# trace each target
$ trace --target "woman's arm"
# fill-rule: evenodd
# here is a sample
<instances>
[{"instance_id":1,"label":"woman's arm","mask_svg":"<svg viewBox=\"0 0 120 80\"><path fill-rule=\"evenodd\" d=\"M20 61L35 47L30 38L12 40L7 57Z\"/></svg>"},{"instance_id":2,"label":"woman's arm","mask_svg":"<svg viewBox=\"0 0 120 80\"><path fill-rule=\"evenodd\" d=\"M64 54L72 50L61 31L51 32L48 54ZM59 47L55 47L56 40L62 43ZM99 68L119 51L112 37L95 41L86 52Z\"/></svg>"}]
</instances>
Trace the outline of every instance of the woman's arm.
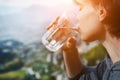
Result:
<instances>
[{"instance_id":1,"label":"woman's arm","mask_svg":"<svg viewBox=\"0 0 120 80\"><path fill-rule=\"evenodd\" d=\"M76 40L74 38L70 38L66 44L62 49L63 49L63 55L66 68L66 71L68 75L68 77L73 78L77 76L78 74L82 73L83 68L83 64L82 66L79 56L78 51L76 47Z\"/></svg>"}]
</instances>

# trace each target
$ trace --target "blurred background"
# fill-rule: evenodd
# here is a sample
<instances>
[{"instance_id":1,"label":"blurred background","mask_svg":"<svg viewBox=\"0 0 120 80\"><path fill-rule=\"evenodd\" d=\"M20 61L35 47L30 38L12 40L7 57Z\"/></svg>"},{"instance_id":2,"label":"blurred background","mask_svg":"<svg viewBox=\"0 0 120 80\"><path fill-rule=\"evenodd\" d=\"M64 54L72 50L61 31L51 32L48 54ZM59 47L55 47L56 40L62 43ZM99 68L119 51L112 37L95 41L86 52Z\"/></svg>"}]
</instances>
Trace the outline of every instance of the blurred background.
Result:
<instances>
[{"instance_id":1,"label":"blurred background","mask_svg":"<svg viewBox=\"0 0 120 80\"><path fill-rule=\"evenodd\" d=\"M72 5L72 0L0 0L0 80L67 80L67 76L65 72L65 69L62 55L62 51L60 51L60 50L55 53L51 53L42 45L41 40L42 35L45 33L46 29L45 29L56 17L60 15L66 10L72 8L71 3ZM80 40L79 36L78 35L78 50L80 54L81 60L85 66L86 65L93 66L97 64L102 60L103 60L107 52L106 51L101 44L97 41L89 43L84 42Z\"/></svg>"}]
</instances>

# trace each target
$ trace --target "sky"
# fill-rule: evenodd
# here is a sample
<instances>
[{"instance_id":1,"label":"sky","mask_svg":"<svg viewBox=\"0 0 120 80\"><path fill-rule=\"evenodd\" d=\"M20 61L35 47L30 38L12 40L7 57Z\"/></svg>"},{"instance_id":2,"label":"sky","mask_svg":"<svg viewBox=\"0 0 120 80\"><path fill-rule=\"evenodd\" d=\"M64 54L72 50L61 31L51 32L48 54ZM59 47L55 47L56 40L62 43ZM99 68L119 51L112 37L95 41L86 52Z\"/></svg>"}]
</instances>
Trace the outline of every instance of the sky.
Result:
<instances>
[{"instance_id":1,"label":"sky","mask_svg":"<svg viewBox=\"0 0 120 80\"><path fill-rule=\"evenodd\" d=\"M27 8L33 5L42 5L48 7L46 6L51 7L57 5L68 4L68 5L72 3L72 0L0 0L0 13L1 11L0 15L12 14L13 13L20 12L25 8Z\"/></svg>"},{"instance_id":2,"label":"sky","mask_svg":"<svg viewBox=\"0 0 120 80\"><path fill-rule=\"evenodd\" d=\"M32 5L37 4L49 6L60 4L64 4L62 3L67 4L68 4L72 2L72 0L0 0L0 6L22 6L26 7Z\"/></svg>"},{"instance_id":3,"label":"sky","mask_svg":"<svg viewBox=\"0 0 120 80\"><path fill-rule=\"evenodd\" d=\"M45 15L41 16L42 14L41 12L40 15L36 15L36 13L38 12L34 12L30 14L25 13L28 11L28 12L32 10L30 6L36 6L37 4L37 7L41 7L43 5L45 7L49 7L49 8L46 9L49 9L51 7L55 7L56 10L56 6L54 5L61 5L63 8L62 4L68 4L68 5L72 3L72 0L0 0L0 17L3 17L0 19L3 23L0 24L0 29L4 30L1 32L0 31L0 35L7 35L10 36L8 35L15 37L13 38L18 38L18 40L25 41L25 40L29 42L28 40L33 40L33 39L37 40L38 38L38 41L41 34L42 36L42 31L43 27L47 27L42 25L44 24L50 20L51 14L50 14L46 16L46 12ZM30 21L34 21L32 22L36 25L30 25L33 23ZM23 21L24 24L25 22L25 25L21 25ZM35 23L39 22L39 24L37 24ZM31 24L27 24L29 23L31 22L31 23ZM33 11L37 11L35 10L33 10ZM28 16L25 16L26 14ZM35 16L40 16L38 17ZM34 17L33 19L31 18ZM7 27L6 29L4 28ZM23 12L23 14L21 13ZM35 15L33 15L34 13ZM21 15L25 15L23 16ZM22 32L21 30L22 28ZM3 32L3 34L1 33ZM39 5L41 6L38 6ZM28 10L29 9L31 10ZM20 17L21 16L23 17ZM43 26L40 26L41 25ZM25 34L27 35L24 35Z\"/></svg>"}]
</instances>

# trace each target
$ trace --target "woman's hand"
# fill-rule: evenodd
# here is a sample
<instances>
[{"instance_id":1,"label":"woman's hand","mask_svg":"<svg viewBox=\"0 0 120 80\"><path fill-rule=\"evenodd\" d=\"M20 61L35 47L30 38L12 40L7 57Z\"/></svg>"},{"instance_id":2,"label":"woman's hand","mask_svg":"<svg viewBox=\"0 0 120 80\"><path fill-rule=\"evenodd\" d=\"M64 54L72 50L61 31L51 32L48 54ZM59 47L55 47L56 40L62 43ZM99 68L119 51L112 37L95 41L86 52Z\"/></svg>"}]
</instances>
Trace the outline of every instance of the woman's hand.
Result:
<instances>
[{"instance_id":1,"label":"woman's hand","mask_svg":"<svg viewBox=\"0 0 120 80\"><path fill-rule=\"evenodd\" d=\"M79 54L76 46L77 41L76 40L74 37L70 37L72 38L69 38L65 45L62 47L63 52L63 56L66 68L66 71L69 77L72 78L73 78L82 72L83 66L80 60Z\"/></svg>"},{"instance_id":2,"label":"woman's hand","mask_svg":"<svg viewBox=\"0 0 120 80\"><path fill-rule=\"evenodd\" d=\"M70 37L67 41L62 48L62 49L64 53L69 52L74 52L75 49L77 49L76 46L77 42L75 37Z\"/></svg>"}]
</instances>

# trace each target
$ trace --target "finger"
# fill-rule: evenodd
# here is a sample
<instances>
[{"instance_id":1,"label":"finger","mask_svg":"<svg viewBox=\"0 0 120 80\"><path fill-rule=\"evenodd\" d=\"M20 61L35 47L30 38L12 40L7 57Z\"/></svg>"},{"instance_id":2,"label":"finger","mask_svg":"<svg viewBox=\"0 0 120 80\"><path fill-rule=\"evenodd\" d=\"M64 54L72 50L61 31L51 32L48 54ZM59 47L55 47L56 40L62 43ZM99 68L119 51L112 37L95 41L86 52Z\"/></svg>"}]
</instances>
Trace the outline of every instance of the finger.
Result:
<instances>
[{"instance_id":1,"label":"finger","mask_svg":"<svg viewBox=\"0 0 120 80\"><path fill-rule=\"evenodd\" d=\"M66 43L62 46L62 48L61 49L65 51L68 49Z\"/></svg>"},{"instance_id":2,"label":"finger","mask_svg":"<svg viewBox=\"0 0 120 80\"><path fill-rule=\"evenodd\" d=\"M68 39L67 44L68 49L69 48L76 47L76 44L77 42L75 37L72 37Z\"/></svg>"},{"instance_id":3,"label":"finger","mask_svg":"<svg viewBox=\"0 0 120 80\"><path fill-rule=\"evenodd\" d=\"M75 47L76 49L76 44L77 42L75 37L70 37L67 41L62 47L61 49L64 51L70 51L74 49Z\"/></svg>"},{"instance_id":4,"label":"finger","mask_svg":"<svg viewBox=\"0 0 120 80\"><path fill-rule=\"evenodd\" d=\"M57 23L60 17L59 15L47 28L47 30L48 30L53 27L54 24L58 24Z\"/></svg>"}]
</instances>

